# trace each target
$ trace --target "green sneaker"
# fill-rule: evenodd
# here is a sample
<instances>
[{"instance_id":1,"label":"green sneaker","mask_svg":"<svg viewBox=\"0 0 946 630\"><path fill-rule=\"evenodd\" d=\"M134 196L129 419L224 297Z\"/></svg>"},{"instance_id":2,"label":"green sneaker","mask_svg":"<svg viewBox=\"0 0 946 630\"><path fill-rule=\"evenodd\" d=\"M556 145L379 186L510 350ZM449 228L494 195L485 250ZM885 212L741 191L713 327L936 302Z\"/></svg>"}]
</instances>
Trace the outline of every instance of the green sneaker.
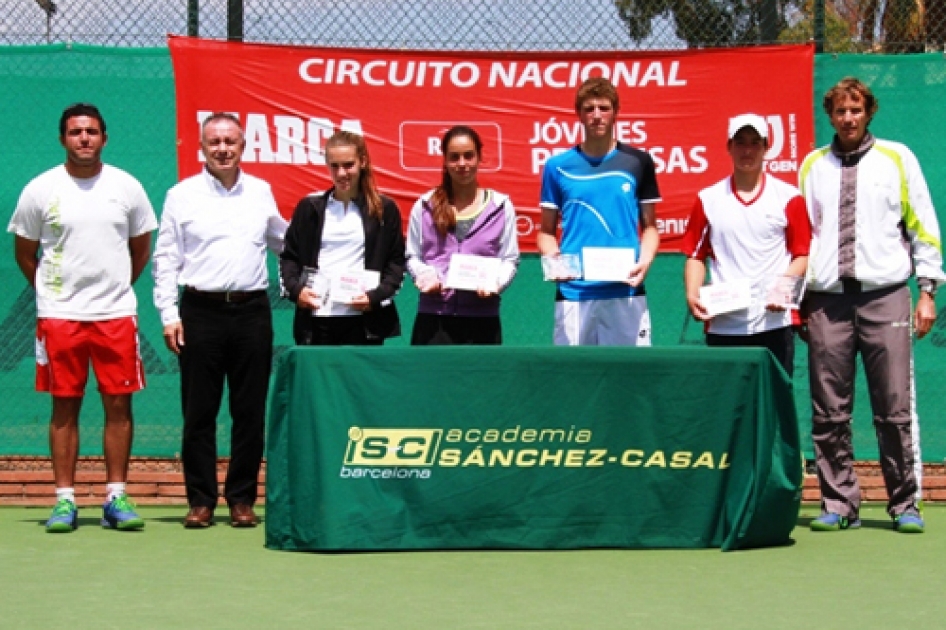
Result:
<instances>
[{"instance_id":1,"label":"green sneaker","mask_svg":"<svg viewBox=\"0 0 946 630\"><path fill-rule=\"evenodd\" d=\"M122 494L103 505L103 516L101 520L102 527L123 530L138 530L144 528L144 521L134 510L135 506L133 502L129 499L127 495Z\"/></svg>"},{"instance_id":2,"label":"green sneaker","mask_svg":"<svg viewBox=\"0 0 946 630\"><path fill-rule=\"evenodd\" d=\"M49 533L68 533L74 531L77 527L78 510L76 504L66 499L59 499L54 507L51 516L46 523L46 531Z\"/></svg>"},{"instance_id":3,"label":"green sneaker","mask_svg":"<svg viewBox=\"0 0 946 630\"><path fill-rule=\"evenodd\" d=\"M894 518L894 526L897 532L904 533L924 533L925 529L925 523L918 513L912 510L909 510Z\"/></svg>"},{"instance_id":4,"label":"green sneaker","mask_svg":"<svg viewBox=\"0 0 946 630\"><path fill-rule=\"evenodd\" d=\"M861 524L858 518L850 519L833 513L826 512L817 518L811 521L810 528L813 531L825 532L826 531L836 531L859 528Z\"/></svg>"}]
</instances>

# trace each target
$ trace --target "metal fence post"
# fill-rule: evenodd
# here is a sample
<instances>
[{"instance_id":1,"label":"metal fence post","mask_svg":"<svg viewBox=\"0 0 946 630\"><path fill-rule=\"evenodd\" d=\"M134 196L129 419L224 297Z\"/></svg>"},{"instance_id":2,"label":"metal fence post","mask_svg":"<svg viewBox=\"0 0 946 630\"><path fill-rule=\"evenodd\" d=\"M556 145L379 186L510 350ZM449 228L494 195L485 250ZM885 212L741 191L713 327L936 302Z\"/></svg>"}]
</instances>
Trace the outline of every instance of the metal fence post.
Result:
<instances>
[{"instance_id":1,"label":"metal fence post","mask_svg":"<svg viewBox=\"0 0 946 630\"><path fill-rule=\"evenodd\" d=\"M199 0L187 0L187 32L188 36L195 37L199 36Z\"/></svg>"},{"instance_id":2,"label":"metal fence post","mask_svg":"<svg viewBox=\"0 0 946 630\"><path fill-rule=\"evenodd\" d=\"M825 40L825 0L813 0L813 34L815 42L816 53L823 53Z\"/></svg>"},{"instance_id":3,"label":"metal fence post","mask_svg":"<svg viewBox=\"0 0 946 630\"><path fill-rule=\"evenodd\" d=\"M228 0L227 5L228 9L227 16L227 39L233 41L243 41L244 34L243 33L244 11L243 0Z\"/></svg>"},{"instance_id":4,"label":"metal fence post","mask_svg":"<svg viewBox=\"0 0 946 630\"><path fill-rule=\"evenodd\" d=\"M777 0L764 0L761 5L760 26L760 33L762 43L770 44L778 41L778 28L779 8Z\"/></svg>"}]
</instances>

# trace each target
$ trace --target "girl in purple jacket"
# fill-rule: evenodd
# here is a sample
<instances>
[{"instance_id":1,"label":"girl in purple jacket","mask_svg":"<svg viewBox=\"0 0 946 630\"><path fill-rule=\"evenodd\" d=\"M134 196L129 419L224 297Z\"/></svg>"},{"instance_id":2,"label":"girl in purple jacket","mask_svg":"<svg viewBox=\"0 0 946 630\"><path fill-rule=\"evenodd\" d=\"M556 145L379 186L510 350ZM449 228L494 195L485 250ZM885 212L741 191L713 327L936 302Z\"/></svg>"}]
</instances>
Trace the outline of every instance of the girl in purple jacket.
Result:
<instances>
[{"instance_id":1,"label":"girl in purple jacket","mask_svg":"<svg viewBox=\"0 0 946 630\"><path fill-rule=\"evenodd\" d=\"M418 199L411 211L406 248L407 268L420 292L418 308L411 339L412 345L501 344L502 334L499 314L500 294L514 279L519 259L514 206L508 196L480 186L477 173L482 157L482 141L475 130L466 126L454 126L446 132L442 140L443 167L441 184ZM466 270L465 275L450 269L452 263L459 266L462 262ZM471 275L478 276L474 289L470 282Z\"/></svg>"}]
</instances>

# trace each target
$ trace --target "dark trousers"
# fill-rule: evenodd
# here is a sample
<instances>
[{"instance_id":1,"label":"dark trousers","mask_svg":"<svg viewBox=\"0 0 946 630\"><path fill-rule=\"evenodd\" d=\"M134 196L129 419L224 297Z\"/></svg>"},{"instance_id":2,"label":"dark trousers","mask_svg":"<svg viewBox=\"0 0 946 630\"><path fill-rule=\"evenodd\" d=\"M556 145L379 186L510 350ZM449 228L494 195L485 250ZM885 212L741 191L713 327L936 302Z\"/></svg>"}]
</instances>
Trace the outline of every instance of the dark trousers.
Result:
<instances>
[{"instance_id":1,"label":"dark trousers","mask_svg":"<svg viewBox=\"0 0 946 630\"><path fill-rule=\"evenodd\" d=\"M304 332L301 345L324 346L351 346L382 345L384 340L380 338L368 339L362 315L342 316L312 317L307 330Z\"/></svg>"},{"instance_id":2,"label":"dark trousers","mask_svg":"<svg viewBox=\"0 0 946 630\"><path fill-rule=\"evenodd\" d=\"M501 345L502 341L501 323L499 316L471 317L417 313L412 332L411 345Z\"/></svg>"},{"instance_id":3,"label":"dark trousers","mask_svg":"<svg viewBox=\"0 0 946 630\"><path fill-rule=\"evenodd\" d=\"M185 346L179 357L184 421L182 448L182 459L188 503L192 507L203 506L213 509L218 501L216 428L225 382L229 389L229 408L232 419L231 458L224 486L224 495L228 504L253 504L257 497L257 484L264 448L265 409L271 371L273 336L271 312L268 297L264 294L242 303L227 303L184 292L180 307Z\"/></svg>"},{"instance_id":4,"label":"dark trousers","mask_svg":"<svg viewBox=\"0 0 946 630\"><path fill-rule=\"evenodd\" d=\"M785 370L789 376L793 376L794 358L794 331L791 326L749 335L723 335L707 333L706 338L707 346L736 347L758 347L767 348Z\"/></svg>"}]
</instances>

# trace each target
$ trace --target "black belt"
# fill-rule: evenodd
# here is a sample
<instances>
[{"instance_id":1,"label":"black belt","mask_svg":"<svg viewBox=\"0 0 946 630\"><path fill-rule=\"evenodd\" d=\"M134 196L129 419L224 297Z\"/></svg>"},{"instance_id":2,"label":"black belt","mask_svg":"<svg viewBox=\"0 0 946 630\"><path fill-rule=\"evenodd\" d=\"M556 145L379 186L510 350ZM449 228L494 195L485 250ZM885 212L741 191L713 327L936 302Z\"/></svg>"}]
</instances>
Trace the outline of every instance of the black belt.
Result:
<instances>
[{"instance_id":1,"label":"black belt","mask_svg":"<svg viewBox=\"0 0 946 630\"><path fill-rule=\"evenodd\" d=\"M900 289L908 284L905 282L901 282L878 288L865 288L862 282L852 278L840 278L841 285L843 294L850 295L865 293L874 293L882 291L892 292Z\"/></svg>"},{"instance_id":2,"label":"black belt","mask_svg":"<svg viewBox=\"0 0 946 630\"><path fill-rule=\"evenodd\" d=\"M850 278L842 278L840 279L842 286L842 293L847 294L859 294L863 292L862 283L856 279Z\"/></svg>"},{"instance_id":3,"label":"black belt","mask_svg":"<svg viewBox=\"0 0 946 630\"><path fill-rule=\"evenodd\" d=\"M185 292L211 300L228 303L241 303L246 302L255 298L263 297L267 294L265 290L245 291L205 291L199 290L191 286L185 286Z\"/></svg>"}]
</instances>

